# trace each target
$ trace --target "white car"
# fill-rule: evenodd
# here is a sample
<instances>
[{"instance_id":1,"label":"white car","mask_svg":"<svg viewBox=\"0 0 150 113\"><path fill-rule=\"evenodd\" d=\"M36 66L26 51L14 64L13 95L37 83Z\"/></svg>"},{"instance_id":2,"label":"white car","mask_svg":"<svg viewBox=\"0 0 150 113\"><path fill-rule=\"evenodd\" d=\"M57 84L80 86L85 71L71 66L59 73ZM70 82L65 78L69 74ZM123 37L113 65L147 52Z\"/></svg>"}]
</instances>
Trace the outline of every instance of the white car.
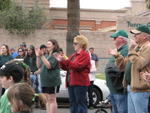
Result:
<instances>
[{"instance_id":1,"label":"white car","mask_svg":"<svg viewBox=\"0 0 150 113\"><path fill-rule=\"evenodd\" d=\"M106 81L105 80L97 79L94 81L93 90L93 94L92 92L94 103L94 105L97 105L99 102L100 101L104 100L109 95L109 91L107 86L106 85ZM66 72L65 71L61 71L61 77L62 83L60 87L60 91L57 95L58 99L68 99L69 98L68 93L68 91L65 85L65 78Z\"/></svg>"}]
</instances>

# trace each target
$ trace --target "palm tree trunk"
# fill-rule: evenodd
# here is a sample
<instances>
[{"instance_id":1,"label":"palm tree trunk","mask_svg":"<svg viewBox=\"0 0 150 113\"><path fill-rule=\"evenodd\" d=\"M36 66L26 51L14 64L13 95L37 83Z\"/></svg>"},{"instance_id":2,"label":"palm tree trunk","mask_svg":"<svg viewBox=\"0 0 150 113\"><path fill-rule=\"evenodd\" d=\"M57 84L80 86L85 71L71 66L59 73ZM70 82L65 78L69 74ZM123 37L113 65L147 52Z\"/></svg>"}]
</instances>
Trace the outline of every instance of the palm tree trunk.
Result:
<instances>
[{"instance_id":1,"label":"palm tree trunk","mask_svg":"<svg viewBox=\"0 0 150 113\"><path fill-rule=\"evenodd\" d=\"M68 0L67 13L68 23L67 36L66 41L67 39L67 56L68 56L74 52L74 50L72 46L73 44L73 38L77 35L79 35L80 17L80 0Z\"/></svg>"},{"instance_id":2,"label":"palm tree trunk","mask_svg":"<svg viewBox=\"0 0 150 113\"><path fill-rule=\"evenodd\" d=\"M150 10L150 0L145 0L147 8Z\"/></svg>"}]
</instances>

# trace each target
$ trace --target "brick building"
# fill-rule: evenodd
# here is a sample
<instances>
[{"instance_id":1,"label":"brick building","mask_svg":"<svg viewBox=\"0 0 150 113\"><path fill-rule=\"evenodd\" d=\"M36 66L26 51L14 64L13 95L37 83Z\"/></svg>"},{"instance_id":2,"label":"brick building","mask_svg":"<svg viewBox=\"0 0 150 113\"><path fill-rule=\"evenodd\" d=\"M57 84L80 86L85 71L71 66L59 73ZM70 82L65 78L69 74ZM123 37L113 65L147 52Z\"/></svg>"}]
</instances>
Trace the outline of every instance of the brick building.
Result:
<instances>
[{"instance_id":1,"label":"brick building","mask_svg":"<svg viewBox=\"0 0 150 113\"><path fill-rule=\"evenodd\" d=\"M122 16L131 15L137 15L142 12L146 10L144 0L131 0L131 7L127 7L122 9L116 10L108 10L98 9L100 10L92 9L81 9L80 12L80 30L99 31L107 31L107 30L111 31L115 31L116 29L117 21L118 17ZM67 9L65 8L50 8L50 1L48 0L16 0L16 2L24 6L31 7L36 3L38 3L39 6L44 9L44 12L47 18L47 21L43 27L47 29L56 30L66 30L67 28Z\"/></svg>"}]
</instances>

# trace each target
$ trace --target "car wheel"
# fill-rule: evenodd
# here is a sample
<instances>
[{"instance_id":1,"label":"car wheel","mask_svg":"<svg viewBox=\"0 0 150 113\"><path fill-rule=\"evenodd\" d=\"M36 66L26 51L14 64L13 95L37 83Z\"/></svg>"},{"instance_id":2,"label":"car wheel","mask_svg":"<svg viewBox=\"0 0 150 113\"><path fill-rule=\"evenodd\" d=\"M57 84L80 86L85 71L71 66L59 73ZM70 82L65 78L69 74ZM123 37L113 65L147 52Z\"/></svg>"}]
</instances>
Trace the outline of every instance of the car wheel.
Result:
<instances>
[{"instance_id":1,"label":"car wheel","mask_svg":"<svg viewBox=\"0 0 150 113\"><path fill-rule=\"evenodd\" d=\"M101 100L102 102L102 96L103 98L102 93L98 88L94 86L93 89L92 93L93 101L93 105L96 106Z\"/></svg>"}]
</instances>

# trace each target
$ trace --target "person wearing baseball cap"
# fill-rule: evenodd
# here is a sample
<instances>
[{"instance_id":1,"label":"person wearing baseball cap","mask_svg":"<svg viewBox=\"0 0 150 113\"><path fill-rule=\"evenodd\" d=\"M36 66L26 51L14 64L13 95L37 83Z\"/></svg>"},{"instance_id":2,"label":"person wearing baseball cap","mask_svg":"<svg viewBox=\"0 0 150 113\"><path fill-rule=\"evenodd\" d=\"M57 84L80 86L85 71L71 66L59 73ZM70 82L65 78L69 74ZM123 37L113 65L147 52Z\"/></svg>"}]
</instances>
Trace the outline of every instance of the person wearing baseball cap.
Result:
<instances>
[{"instance_id":1,"label":"person wearing baseball cap","mask_svg":"<svg viewBox=\"0 0 150 113\"><path fill-rule=\"evenodd\" d=\"M149 27L145 25L142 25L138 27L137 28L130 31L132 34L139 34L143 32L144 33L150 34L150 28Z\"/></svg>"},{"instance_id":2,"label":"person wearing baseball cap","mask_svg":"<svg viewBox=\"0 0 150 113\"><path fill-rule=\"evenodd\" d=\"M149 39L150 35L150 29L148 26L144 25L141 25L137 27L137 28L130 31L134 36L133 40L130 41L130 46L129 50L128 57L124 58L118 53L114 51L111 51L111 56L112 54L115 58L116 63L119 68L125 69L124 80L124 86L127 87L128 87L128 113L148 113L148 103L150 95L150 82L148 82L143 79L141 73L150 72L150 43ZM142 99L142 103L141 101Z\"/></svg>"},{"instance_id":3,"label":"person wearing baseball cap","mask_svg":"<svg viewBox=\"0 0 150 113\"><path fill-rule=\"evenodd\" d=\"M144 81L140 75L141 72L150 72L150 65L149 67L150 61L150 40L149 42L150 34L150 29L148 26L144 25L141 25L137 27L137 28L130 31L133 35L134 33L134 40L132 41L131 42L130 50L128 56L128 58L131 63L131 64L127 70L126 69L127 75L125 72L125 76L128 75L130 75L131 76L129 88L128 99L128 113L148 113L148 103L150 95L150 88L147 87L145 79ZM150 84L150 83L147 82L147 84ZM144 86L141 84L145 84ZM141 101L142 99L142 103ZM131 73L128 73L129 72Z\"/></svg>"},{"instance_id":4,"label":"person wearing baseball cap","mask_svg":"<svg viewBox=\"0 0 150 113\"><path fill-rule=\"evenodd\" d=\"M0 69L0 83L2 87L6 89L4 94L1 96L0 101L0 113L12 113L10 109L10 107L8 103L7 93L10 87L17 83L21 81L24 75L24 73L23 69L19 64L15 63L8 63L7 65L7 63L3 65Z\"/></svg>"},{"instance_id":5,"label":"person wearing baseball cap","mask_svg":"<svg viewBox=\"0 0 150 113\"><path fill-rule=\"evenodd\" d=\"M106 81L108 87L110 91L110 99L112 103L112 113L127 113L127 93L124 91L127 90L123 87L122 83L124 75L124 70L122 70L118 69L115 63L115 59L113 55L110 60L108 62L105 69ZM128 37L127 31L126 33L124 30L119 30L117 31L109 37L112 38L116 47L115 51L116 50L119 53L124 57L126 57L128 54L128 47L127 43ZM111 49L110 50L111 52Z\"/></svg>"}]
</instances>

